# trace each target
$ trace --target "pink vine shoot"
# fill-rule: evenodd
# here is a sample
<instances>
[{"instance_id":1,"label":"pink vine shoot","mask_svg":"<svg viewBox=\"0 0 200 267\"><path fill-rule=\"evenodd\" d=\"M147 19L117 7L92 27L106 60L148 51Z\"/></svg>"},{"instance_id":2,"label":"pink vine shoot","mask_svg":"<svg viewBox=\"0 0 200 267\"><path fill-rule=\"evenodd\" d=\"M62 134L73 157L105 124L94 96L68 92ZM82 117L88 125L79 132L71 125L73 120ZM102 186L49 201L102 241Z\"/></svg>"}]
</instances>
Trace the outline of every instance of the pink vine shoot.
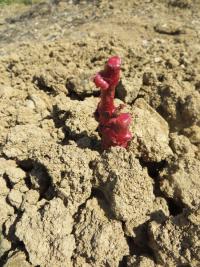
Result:
<instances>
[{"instance_id":1,"label":"pink vine shoot","mask_svg":"<svg viewBox=\"0 0 200 267\"><path fill-rule=\"evenodd\" d=\"M121 105L118 107L115 106L114 101L115 94L115 90L120 78L120 74L121 60L119 56L112 56L107 62L104 69L96 74L93 80L96 86L101 89L100 101L96 110L95 115L96 120L99 122L98 130L102 140L102 148L107 149L112 146L120 146L126 148L128 144L132 137L131 131L130 133L129 128L131 121L131 117L129 113L121 113L121 111L125 105Z\"/></svg>"}]
</instances>

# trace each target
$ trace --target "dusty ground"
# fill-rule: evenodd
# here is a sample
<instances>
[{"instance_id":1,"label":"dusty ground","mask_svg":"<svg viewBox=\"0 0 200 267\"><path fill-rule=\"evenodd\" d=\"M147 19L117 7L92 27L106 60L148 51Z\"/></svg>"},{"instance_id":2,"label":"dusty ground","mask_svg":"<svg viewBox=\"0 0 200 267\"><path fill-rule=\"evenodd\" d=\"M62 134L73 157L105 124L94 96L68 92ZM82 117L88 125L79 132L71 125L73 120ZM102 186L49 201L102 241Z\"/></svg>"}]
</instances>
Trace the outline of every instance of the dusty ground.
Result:
<instances>
[{"instance_id":1,"label":"dusty ground","mask_svg":"<svg viewBox=\"0 0 200 267\"><path fill-rule=\"evenodd\" d=\"M196 0L131 0L117 1L98 0L94 1L70 1L60 2L58 6L45 3L26 7L18 6L2 7L0 13L0 212L0 266L13 267L82 267L119 267L200 266L200 63L200 2ZM97 126L93 114L98 102L98 92L91 81L92 75L103 66L108 56L119 54L123 60L121 81L117 89L118 102L122 101L127 103L127 107L133 118L131 130L134 136L127 151L118 147L102 153L100 149L100 139L96 130Z\"/></svg>"}]
</instances>

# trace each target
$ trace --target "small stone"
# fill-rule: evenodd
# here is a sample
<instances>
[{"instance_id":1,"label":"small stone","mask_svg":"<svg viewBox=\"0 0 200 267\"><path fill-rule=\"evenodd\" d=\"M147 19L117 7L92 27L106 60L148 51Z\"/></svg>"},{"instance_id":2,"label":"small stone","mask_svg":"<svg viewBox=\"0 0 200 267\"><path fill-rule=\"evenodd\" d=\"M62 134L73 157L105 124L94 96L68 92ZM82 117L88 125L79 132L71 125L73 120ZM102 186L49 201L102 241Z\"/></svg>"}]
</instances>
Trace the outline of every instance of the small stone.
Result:
<instances>
[{"instance_id":1,"label":"small stone","mask_svg":"<svg viewBox=\"0 0 200 267\"><path fill-rule=\"evenodd\" d=\"M35 109L35 105L33 101L31 100L26 100L26 105L28 108Z\"/></svg>"},{"instance_id":2,"label":"small stone","mask_svg":"<svg viewBox=\"0 0 200 267\"><path fill-rule=\"evenodd\" d=\"M181 25L174 22L174 21L170 21L172 22L162 23L161 22L155 25L154 30L159 33L162 34L176 35L184 33L184 31Z\"/></svg>"},{"instance_id":3,"label":"small stone","mask_svg":"<svg viewBox=\"0 0 200 267\"><path fill-rule=\"evenodd\" d=\"M67 17L66 21L69 23L73 21L73 19L70 15L69 17Z\"/></svg>"},{"instance_id":4,"label":"small stone","mask_svg":"<svg viewBox=\"0 0 200 267\"><path fill-rule=\"evenodd\" d=\"M154 59L155 63L158 63L162 61L162 58L158 57L157 57L155 58Z\"/></svg>"},{"instance_id":5,"label":"small stone","mask_svg":"<svg viewBox=\"0 0 200 267\"><path fill-rule=\"evenodd\" d=\"M22 193L19 192L19 191L12 189L9 194L8 197L8 199L11 205L17 208L19 208L22 202Z\"/></svg>"},{"instance_id":6,"label":"small stone","mask_svg":"<svg viewBox=\"0 0 200 267\"><path fill-rule=\"evenodd\" d=\"M17 167L13 166L9 166L11 167L7 168L6 173L8 175L9 179L10 180L12 184L16 184L17 183L21 180L22 180L26 177L26 173L21 169Z\"/></svg>"},{"instance_id":7,"label":"small stone","mask_svg":"<svg viewBox=\"0 0 200 267\"><path fill-rule=\"evenodd\" d=\"M146 47L149 45L149 41L145 39L143 41L142 39L142 44L145 48Z\"/></svg>"}]
</instances>

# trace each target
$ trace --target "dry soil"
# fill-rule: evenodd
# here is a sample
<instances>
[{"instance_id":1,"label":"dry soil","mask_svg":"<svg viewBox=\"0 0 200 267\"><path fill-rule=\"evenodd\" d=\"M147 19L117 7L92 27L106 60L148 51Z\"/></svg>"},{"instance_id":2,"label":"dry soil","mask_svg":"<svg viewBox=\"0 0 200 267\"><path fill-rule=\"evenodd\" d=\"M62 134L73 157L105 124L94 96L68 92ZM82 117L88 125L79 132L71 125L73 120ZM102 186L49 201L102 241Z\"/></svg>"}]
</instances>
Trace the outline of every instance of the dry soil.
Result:
<instances>
[{"instance_id":1,"label":"dry soil","mask_svg":"<svg viewBox=\"0 0 200 267\"><path fill-rule=\"evenodd\" d=\"M0 266L11 267L172 267L200 267L200 48L200 0L107 0L85 1L71 1L44 2L31 6L2 6L0 12L0 227ZM104 66L105 61L111 56L118 54L123 60L121 80L116 91L117 103L124 102L133 119L131 127L133 138L127 150L117 147L101 152L100 141L97 130L98 125L93 115L99 100L99 93L90 78Z\"/></svg>"}]
</instances>

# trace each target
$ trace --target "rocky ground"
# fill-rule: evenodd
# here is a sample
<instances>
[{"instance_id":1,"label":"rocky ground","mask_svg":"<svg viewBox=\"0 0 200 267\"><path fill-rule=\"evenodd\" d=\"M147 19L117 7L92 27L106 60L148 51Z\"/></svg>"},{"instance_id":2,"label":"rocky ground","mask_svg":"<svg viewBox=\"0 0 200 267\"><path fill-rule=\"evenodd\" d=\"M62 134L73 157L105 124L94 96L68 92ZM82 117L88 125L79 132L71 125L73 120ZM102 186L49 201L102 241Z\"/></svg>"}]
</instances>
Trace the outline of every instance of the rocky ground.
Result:
<instances>
[{"instance_id":1,"label":"rocky ground","mask_svg":"<svg viewBox=\"0 0 200 267\"><path fill-rule=\"evenodd\" d=\"M1 7L0 14L0 191L0 266L11 267L116 267L173 267L200 266L200 66L199 62L200 50L200 2L196 0L127 0L119 1L97 0L95 1L62 1L58 4L42 3L25 7L17 5ZM123 61L121 81L117 89L116 102L125 102L127 110L132 114L133 120L131 127L133 138L128 149L115 148L102 152L100 148L100 139L93 114L97 105L99 92L91 81L91 77L102 68L108 57L115 54L120 55Z\"/></svg>"}]
</instances>

